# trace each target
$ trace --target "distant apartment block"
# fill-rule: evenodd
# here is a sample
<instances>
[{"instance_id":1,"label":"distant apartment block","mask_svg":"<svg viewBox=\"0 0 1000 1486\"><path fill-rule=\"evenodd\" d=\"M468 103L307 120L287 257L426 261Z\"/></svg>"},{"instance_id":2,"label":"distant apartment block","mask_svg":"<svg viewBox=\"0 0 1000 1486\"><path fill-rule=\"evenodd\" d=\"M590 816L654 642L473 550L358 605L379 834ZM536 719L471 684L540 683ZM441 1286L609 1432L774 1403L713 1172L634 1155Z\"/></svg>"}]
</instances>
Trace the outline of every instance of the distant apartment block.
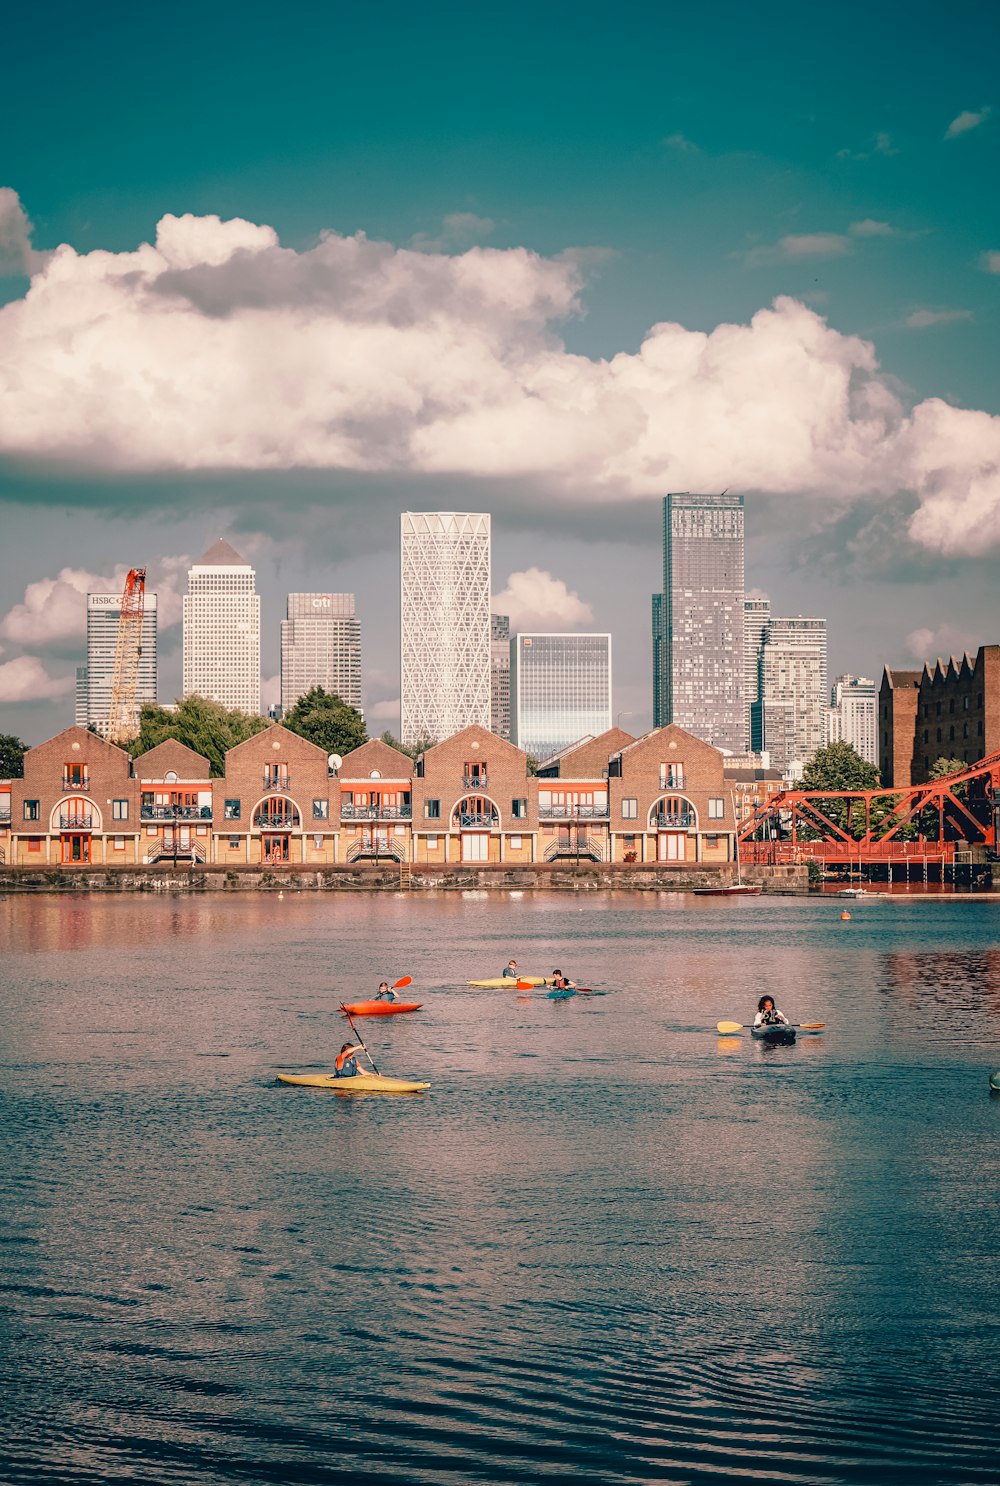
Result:
<instances>
[{"instance_id":1,"label":"distant apartment block","mask_svg":"<svg viewBox=\"0 0 1000 1486\"><path fill-rule=\"evenodd\" d=\"M104 737L107 733L122 597L120 593L89 593L87 597L87 664L76 670L75 720L78 725L92 728ZM157 597L155 593L145 592L136 696L137 707L157 701Z\"/></svg>"},{"instance_id":2,"label":"distant apartment block","mask_svg":"<svg viewBox=\"0 0 1000 1486\"><path fill-rule=\"evenodd\" d=\"M361 642L360 623L355 612L355 595L350 593L292 593L287 596L286 618L281 622L281 713L286 714L304 694L316 686L358 709L361 705Z\"/></svg>"},{"instance_id":3,"label":"distant apartment block","mask_svg":"<svg viewBox=\"0 0 1000 1486\"><path fill-rule=\"evenodd\" d=\"M890 788L925 783L938 759L947 758L969 765L1000 751L1000 645L981 646L975 655L928 663L919 671L898 671L885 666L879 693L879 761L883 787Z\"/></svg>"},{"instance_id":4,"label":"distant apartment block","mask_svg":"<svg viewBox=\"0 0 1000 1486\"><path fill-rule=\"evenodd\" d=\"M695 736L729 752L742 753L747 746L744 683L744 501L741 495L670 493L663 503L663 592L653 597L654 727L675 723Z\"/></svg>"},{"instance_id":5,"label":"distant apartment block","mask_svg":"<svg viewBox=\"0 0 1000 1486\"><path fill-rule=\"evenodd\" d=\"M761 701L761 663L764 639L771 616L770 599L760 594L744 599L744 689L746 716L746 747L747 752L760 753L763 748L763 715Z\"/></svg>"},{"instance_id":6,"label":"distant apartment block","mask_svg":"<svg viewBox=\"0 0 1000 1486\"><path fill-rule=\"evenodd\" d=\"M607 634L536 634L517 634L511 642L510 694L511 698L511 741L533 758L541 762L580 739L603 734L611 728L611 636Z\"/></svg>"},{"instance_id":7,"label":"distant apartment block","mask_svg":"<svg viewBox=\"0 0 1000 1486\"><path fill-rule=\"evenodd\" d=\"M780 618L771 616L763 643L761 663L761 693L763 713L763 747L769 754L772 767L779 769L789 779L799 779L805 765L816 751L826 744L828 702L826 620L821 618Z\"/></svg>"},{"instance_id":8,"label":"distant apartment block","mask_svg":"<svg viewBox=\"0 0 1000 1486\"><path fill-rule=\"evenodd\" d=\"M510 623L508 615L491 614L491 732L508 741L510 737Z\"/></svg>"},{"instance_id":9,"label":"distant apartment block","mask_svg":"<svg viewBox=\"0 0 1000 1486\"><path fill-rule=\"evenodd\" d=\"M879 762L877 721L878 701L876 686L872 679L845 674L837 678L831 690L831 703L827 718L827 742L843 741L851 745L863 760L877 766Z\"/></svg>"},{"instance_id":10,"label":"distant apartment block","mask_svg":"<svg viewBox=\"0 0 1000 1486\"><path fill-rule=\"evenodd\" d=\"M433 512L405 513L401 517L401 739L407 747L424 739L440 741L471 725L491 726L490 515L483 513Z\"/></svg>"},{"instance_id":11,"label":"distant apartment block","mask_svg":"<svg viewBox=\"0 0 1000 1486\"><path fill-rule=\"evenodd\" d=\"M260 712L260 597L256 594L254 569L226 542L220 538L188 571L188 591L183 601L183 695L197 694L255 715Z\"/></svg>"}]
</instances>

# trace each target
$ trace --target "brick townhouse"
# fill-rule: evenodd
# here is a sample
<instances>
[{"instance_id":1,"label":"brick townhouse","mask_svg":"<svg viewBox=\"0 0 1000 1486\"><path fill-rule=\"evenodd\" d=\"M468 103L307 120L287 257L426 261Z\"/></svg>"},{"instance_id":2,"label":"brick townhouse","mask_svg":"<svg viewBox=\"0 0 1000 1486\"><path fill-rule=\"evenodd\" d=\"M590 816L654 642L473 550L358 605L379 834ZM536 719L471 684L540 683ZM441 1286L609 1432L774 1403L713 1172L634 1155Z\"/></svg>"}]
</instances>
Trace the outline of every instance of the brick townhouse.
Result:
<instances>
[{"instance_id":1,"label":"brick townhouse","mask_svg":"<svg viewBox=\"0 0 1000 1486\"><path fill-rule=\"evenodd\" d=\"M470 726L420 755L414 769L412 819L413 861L417 863L529 863L536 860L538 824L536 779L529 774L527 756L520 749L480 726Z\"/></svg>"},{"instance_id":2,"label":"brick townhouse","mask_svg":"<svg viewBox=\"0 0 1000 1486\"><path fill-rule=\"evenodd\" d=\"M636 740L620 728L613 728L596 737L589 738L562 750L542 765L538 773L539 850L541 860L552 861L562 858L610 860L610 828L609 775L611 757Z\"/></svg>"},{"instance_id":3,"label":"brick townhouse","mask_svg":"<svg viewBox=\"0 0 1000 1486\"><path fill-rule=\"evenodd\" d=\"M21 865L135 865L141 855L138 790L129 754L83 727L75 725L25 753L23 778L11 782L10 862Z\"/></svg>"},{"instance_id":4,"label":"brick townhouse","mask_svg":"<svg viewBox=\"0 0 1000 1486\"><path fill-rule=\"evenodd\" d=\"M344 757L338 771L341 830L340 859L347 862L387 859L409 861L411 854L412 783L413 762L410 757L380 740L370 740Z\"/></svg>"},{"instance_id":5,"label":"brick townhouse","mask_svg":"<svg viewBox=\"0 0 1000 1486\"><path fill-rule=\"evenodd\" d=\"M609 761L610 859L616 862L638 862L723 864L734 858L735 823L732 800L724 779L723 753L672 723L648 733L617 751Z\"/></svg>"},{"instance_id":6,"label":"brick townhouse","mask_svg":"<svg viewBox=\"0 0 1000 1486\"><path fill-rule=\"evenodd\" d=\"M320 866L336 863L340 821L340 786L327 754L321 748L276 723L226 752L225 777L213 781L214 861L221 865Z\"/></svg>"}]
</instances>

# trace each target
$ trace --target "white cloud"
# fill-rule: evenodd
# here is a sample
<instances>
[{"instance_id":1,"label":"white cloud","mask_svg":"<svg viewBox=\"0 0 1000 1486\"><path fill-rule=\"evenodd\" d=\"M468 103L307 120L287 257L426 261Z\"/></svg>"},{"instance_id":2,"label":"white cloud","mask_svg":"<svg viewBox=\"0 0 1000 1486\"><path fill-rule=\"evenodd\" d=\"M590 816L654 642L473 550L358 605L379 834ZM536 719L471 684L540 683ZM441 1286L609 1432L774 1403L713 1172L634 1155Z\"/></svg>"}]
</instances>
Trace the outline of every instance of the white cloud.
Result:
<instances>
[{"instance_id":1,"label":"white cloud","mask_svg":"<svg viewBox=\"0 0 1000 1486\"><path fill-rule=\"evenodd\" d=\"M376 722L398 722L401 704L400 697L382 699L365 709L366 722L370 724Z\"/></svg>"},{"instance_id":2,"label":"white cloud","mask_svg":"<svg viewBox=\"0 0 1000 1486\"><path fill-rule=\"evenodd\" d=\"M468 247L491 235L495 229L496 224L491 218L479 216L470 212L460 212L446 215L442 220L441 230L435 235L417 234L411 239L411 247L424 252L439 252Z\"/></svg>"},{"instance_id":3,"label":"white cloud","mask_svg":"<svg viewBox=\"0 0 1000 1486\"><path fill-rule=\"evenodd\" d=\"M736 488L814 505L826 520L854 503L916 496L909 535L934 550L977 554L1000 541L1000 419L931 399L910 410L880 371L872 344L835 330L807 306L784 296L743 324L720 324L707 334L673 323L654 324L638 350L599 360L568 352L558 333L559 322L579 312L585 255L570 253L547 259L521 248L434 255L329 232L308 252L284 249L270 228L214 218L166 217L156 242L129 253L78 253L64 244L39 265L28 297L0 307L0 453L49 470L55 461L73 471L260 472L299 469L515 481L553 505L602 504L661 495L665 489ZM842 233L782 238L781 261L808 262L849 252L856 239Z\"/></svg>"},{"instance_id":4,"label":"white cloud","mask_svg":"<svg viewBox=\"0 0 1000 1486\"><path fill-rule=\"evenodd\" d=\"M22 601L12 607L0 622L0 635L15 644L40 650L72 641L83 642L86 631L86 597L89 592L123 592L128 566L119 565L109 577L67 567L61 569L56 578L43 578L28 584ZM185 581L189 558L161 558L149 572L146 590L157 593L157 629L161 631L179 622L182 616L182 598L177 588L182 573ZM159 584L153 581L154 570L162 576Z\"/></svg>"},{"instance_id":5,"label":"white cloud","mask_svg":"<svg viewBox=\"0 0 1000 1486\"><path fill-rule=\"evenodd\" d=\"M974 654L982 642L977 636L946 623L936 628L918 628L908 635L905 642L909 655L921 663L929 663L933 665L938 658L947 659L953 656L959 657L967 651Z\"/></svg>"},{"instance_id":6,"label":"white cloud","mask_svg":"<svg viewBox=\"0 0 1000 1486\"><path fill-rule=\"evenodd\" d=\"M763 246L750 250L746 255L746 261L751 267L775 263L819 260L841 257L853 251L853 243L849 235L833 233L815 233L811 234L786 235L774 245Z\"/></svg>"},{"instance_id":7,"label":"white cloud","mask_svg":"<svg viewBox=\"0 0 1000 1486\"><path fill-rule=\"evenodd\" d=\"M1000 251L987 251L982 254L979 261L979 265L983 270L992 274L1000 274Z\"/></svg>"},{"instance_id":8,"label":"white cloud","mask_svg":"<svg viewBox=\"0 0 1000 1486\"><path fill-rule=\"evenodd\" d=\"M980 126L990 117L992 110L990 106L985 106L977 111L962 111L949 125L943 137L947 140L952 139L970 131Z\"/></svg>"},{"instance_id":9,"label":"white cloud","mask_svg":"<svg viewBox=\"0 0 1000 1486\"><path fill-rule=\"evenodd\" d=\"M50 678L40 661L35 656L22 656L0 665L0 702L11 704L23 702L30 702L63 696L72 691L75 684L74 677Z\"/></svg>"},{"instance_id":10,"label":"white cloud","mask_svg":"<svg viewBox=\"0 0 1000 1486\"><path fill-rule=\"evenodd\" d=\"M963 309L950 309L934 310L927 308L922 308L911 313L903 322L904 328L915 329L922 329L935 327L940 325L964 321L970 321L974 318L971 311Z\"/></svg>"},{"instance_id":11,"label":"white cloud","mask_svg":"<svg viewBox=\"0 0 1000 1486\"><path fill-rule=\"evenodd\" d=\"M261 690L260 695L262 712L266 712L270 706L279 704L281 700L281 678L279 673L261 680Z\"/></svg>"},{"instance_id":12,"label":"white cloud","mask_svg":"<svg viewBox=\"0 0 1000 1486\"><path fill-rule=\"evenodd\" d=\"M22 206L17 193L8 187L0 187L0 277L28 275L32 270L36 259L31 244L32 226Z\"/></svg>"},{"instance_id":13,"label":"white cloud","mask_svg":"<svg viewBox=\"0 0 1000 1486\"><path fill-rule=\"evenodd\" d=\"M849 231L853 236L862 237L887 236L894 235L895 229L888 223L868 218L850 224Z\"/></svg>"},{"instance_id":14,"label":"white cloud","mask_svg":"<svg viewBox=\"0 0 1000 1486\"><path fill-rule=\"evenodd\" d=\"M492 598L492 612L509 615L511 633L535 630L556 632L576 629L593 622L593 609L563 582L547 571L532 567L524 571L511 573L504 589Z\"/></svg>"}]
</instances>

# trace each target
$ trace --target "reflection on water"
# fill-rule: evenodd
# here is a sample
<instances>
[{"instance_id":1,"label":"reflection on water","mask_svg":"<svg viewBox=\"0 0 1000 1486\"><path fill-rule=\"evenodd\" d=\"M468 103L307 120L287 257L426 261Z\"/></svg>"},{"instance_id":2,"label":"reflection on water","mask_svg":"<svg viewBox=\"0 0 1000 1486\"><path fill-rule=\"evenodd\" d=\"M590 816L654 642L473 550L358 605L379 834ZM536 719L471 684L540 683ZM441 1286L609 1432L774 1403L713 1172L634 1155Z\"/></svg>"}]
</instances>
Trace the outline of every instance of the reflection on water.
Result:
<instances>
[{"instance_id":1,"label":"reflection on water","mask_svg":"<svg viewBox=\"0 0 1000 1486\"><path fill-rule=\"evenodd\" d=\"M329 897L290 893L220 899L10 898L0 905L0 1094L7 1150L0 1180L0 1303L8 1441L0 1447L0 1480L15 1482L520 1482L987 1482L996 1478L997 1419L995 1212L998 1101L988 1099L987 1072L1000 1064L1000 909L991 903L862 901L844 926L838 900L717 902L680 895ZM336 1005L408 973L424 1011L363 1026L380 1068L433 1081L421 1100L352 1100L273 1083L278 1068L328 1067L345 1031ZM781 1049L715 1033L717 1020L748 1021L764 987L794 1020L825 1021L828 1030ZM512 955L527 974L561 968L606 994L568 1000L467 989L466 980L497 973Z\"/></svg>"}]
</instances>

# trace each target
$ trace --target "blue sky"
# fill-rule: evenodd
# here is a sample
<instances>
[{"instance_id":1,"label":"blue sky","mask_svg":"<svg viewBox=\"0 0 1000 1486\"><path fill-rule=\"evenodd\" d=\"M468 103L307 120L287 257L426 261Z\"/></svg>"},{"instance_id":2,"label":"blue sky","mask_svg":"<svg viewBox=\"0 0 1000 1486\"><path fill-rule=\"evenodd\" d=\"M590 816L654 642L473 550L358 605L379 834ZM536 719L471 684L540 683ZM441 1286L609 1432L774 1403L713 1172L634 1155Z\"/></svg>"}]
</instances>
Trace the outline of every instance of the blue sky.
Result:
<instances>
[{"instance_id":1,"label":"blue sky","mask_svg":"<svg viewBox=\"0 0 1000 1486\"><path fill-rule=\"evenodd\" d=\"M867 671L997 639L994 565L1000 540L1000 429L997 6L718 5L700 12L681 5L327 6L54 9L4 22L8 69L0 110L0 534L0 727L36 742L71 719L67 684L82 644L81 585L145 560L161 592L182 589L185 564L223 534L255 562L264 599L264 674L274 676L283 594L298 587L358 592L372 727L395 726L398 512L408 506L491 510L495 593L539 594L524 623L566 620L615 634L617 709L649 724L649 594L658 584L659 495L672 487L746 490L749 584L767 589L777 612L826 614L833 670ZM179 689L178 626L163 632L161 695Z\"/></svg>"}]
</instances>

